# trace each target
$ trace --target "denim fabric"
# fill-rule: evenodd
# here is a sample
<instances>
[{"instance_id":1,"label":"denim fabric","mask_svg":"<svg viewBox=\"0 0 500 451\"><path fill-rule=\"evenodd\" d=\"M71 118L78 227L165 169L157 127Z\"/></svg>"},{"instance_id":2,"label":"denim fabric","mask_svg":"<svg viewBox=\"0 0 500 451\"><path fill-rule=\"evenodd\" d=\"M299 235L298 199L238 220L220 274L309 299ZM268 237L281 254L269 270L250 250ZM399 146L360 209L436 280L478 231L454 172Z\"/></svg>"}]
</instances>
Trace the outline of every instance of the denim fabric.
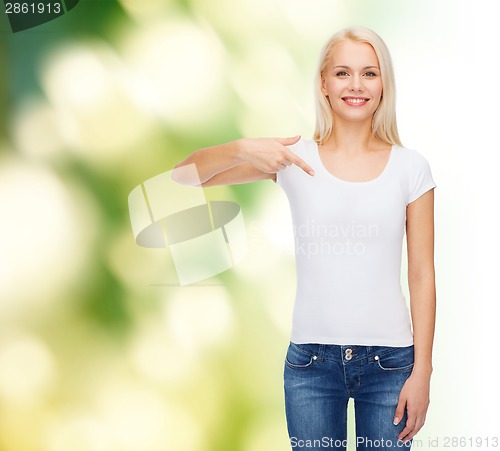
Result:
<instances>
[{"instance_id":1,"label":"denim fabric","mask_svg":"<svg viewBox=\"0 0 500 451\"><path fill-rule=\"evenodd\" d=\"M401 389L412 371L414 360L414 345L402 347L319 344L315 343L301 344L290 342L286 354L284 366L284 384L286 417L290 443L292 450L346 450L347 438L347 407L349 398L354 398L356 437L348 439L358 451L373 450L380 451L398 449L410 450L413 439L405 443L397 438L400 432L404 429L407 418L407 410L398 425L394 425L393 421Z\"/></svg>"}]
</instances>

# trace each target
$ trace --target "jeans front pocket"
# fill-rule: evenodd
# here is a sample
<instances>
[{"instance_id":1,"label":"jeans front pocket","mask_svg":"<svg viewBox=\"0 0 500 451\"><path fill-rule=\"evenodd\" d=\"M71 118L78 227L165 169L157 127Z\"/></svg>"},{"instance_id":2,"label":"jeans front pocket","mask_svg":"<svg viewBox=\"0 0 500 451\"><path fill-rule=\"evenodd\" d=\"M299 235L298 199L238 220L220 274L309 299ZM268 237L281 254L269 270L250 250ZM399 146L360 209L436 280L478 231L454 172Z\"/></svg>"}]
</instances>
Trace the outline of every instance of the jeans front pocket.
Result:
<instances>
[{"instance_id":1,"label":"jeans front pocket","mask_svg":"<svg viewBox=\"0 0 500 451\"><path fill-rule=\"evenodd\" d=\"M292 369L305 369L311 367L317 358L317 355L308 348L308 345L300 346L302 345L290 342L285 358L285 365Z\"/></svg>"},{"instance_id":2,"label":"jeans front pocket","mask_svg":"<svg viewBox=\"0 0 500 451\"><path fill-rule=\"evenodd\" d=\"M387 347L387 351L381 352L373 357L375 359L379 368L384 371L408 371L412 369L414 365L414 345L404 347Z\"/></svg>"}]
</instances>

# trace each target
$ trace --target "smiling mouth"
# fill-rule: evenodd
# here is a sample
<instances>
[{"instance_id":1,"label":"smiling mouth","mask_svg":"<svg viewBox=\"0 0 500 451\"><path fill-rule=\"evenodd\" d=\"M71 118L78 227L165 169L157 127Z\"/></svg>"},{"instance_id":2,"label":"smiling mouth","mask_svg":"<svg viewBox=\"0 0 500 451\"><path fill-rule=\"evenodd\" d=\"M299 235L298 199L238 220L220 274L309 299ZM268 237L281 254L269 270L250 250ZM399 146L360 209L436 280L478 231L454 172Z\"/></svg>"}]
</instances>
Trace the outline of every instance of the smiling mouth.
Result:
<instances>
[{"instance_id":1,"label":"smiling mouth","mask_svg":"<svg viewBox=\"0 0 500 451\"><path fill-rule=\"evenodd\" d=\"M348 104L351 105L363 105L365 104L370 100L366 98L344 97L343 97L342 100Z\"/></svg>"}]
</instances>

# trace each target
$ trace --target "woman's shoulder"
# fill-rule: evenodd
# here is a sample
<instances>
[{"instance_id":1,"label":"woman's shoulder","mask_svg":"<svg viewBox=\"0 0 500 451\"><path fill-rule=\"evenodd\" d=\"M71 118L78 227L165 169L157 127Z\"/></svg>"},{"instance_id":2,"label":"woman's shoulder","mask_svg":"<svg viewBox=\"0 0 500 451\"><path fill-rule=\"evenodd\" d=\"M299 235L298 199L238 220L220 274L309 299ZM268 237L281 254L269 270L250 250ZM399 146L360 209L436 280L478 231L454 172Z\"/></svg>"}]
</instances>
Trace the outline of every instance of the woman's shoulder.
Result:
<instances>
[{"instance_id":1,"label":"woman's shoulder","mask_svg":"<svg viewBox=\"0 0 500 451\"><path fill-rule=\"evenodd\" d=\"M410 178L417 178L422 176L422 174L428 174L431 170L430 164L428 159L424 153L417 149L412 147L407 147L396 145L394 147L396 153L394 158L396 166L399 166L399 173L405 175Z\"/></svg>"},{"instance_id":2,"label":"woman's shoulder","mask_svg":"<svg viewBox=\"0 0 500 451\"><path fill-rule=\"evenodd\" d=\"M311 152L313 151L314 147L316 144L315 140L311 138L306 138L301 136L301 138L295 143L289 146L287 146L290 151L300 156L302 155L306 155Z\"/></svg>"},{"instance_id":3,"label":"woman's shoulder","mask_svg":"<svg viewBox=\"0 0 500 451\"><path fill-rule=\"evenodd\" d=\"M401 161L411 162L417 160L425 159L424 155L420 151L415 148L411 147L407 147L402 145L394 144L393 148L396 154Z\"/></svg>"},{"instance_id":4,"label":"woman's shoulder","mask_svg":"<svg viewBox=\"0 0 500 451\"><path fill-rule=\"evenodd\" d=\"M397 155L399 155L401 160L408 162L408 164L416 166L421 165L428 165L429 161L427 157L427 152L411 147L407 147L396 145L395 147Z\"/></svg>"}]
</instances>

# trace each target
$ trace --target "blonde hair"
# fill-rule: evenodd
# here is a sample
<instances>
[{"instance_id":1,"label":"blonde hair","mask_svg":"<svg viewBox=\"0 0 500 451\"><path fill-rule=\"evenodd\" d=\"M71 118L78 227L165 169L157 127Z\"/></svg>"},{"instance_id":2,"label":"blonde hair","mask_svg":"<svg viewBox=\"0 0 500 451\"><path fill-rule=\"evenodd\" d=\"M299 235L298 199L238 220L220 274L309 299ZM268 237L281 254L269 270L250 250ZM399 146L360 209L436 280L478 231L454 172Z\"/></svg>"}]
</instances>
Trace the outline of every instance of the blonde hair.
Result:
<instances>
[{"instance_id":1,"label":"blonde hair","mask_svg":"<svg viewBox=\"0 0 500 451\"><path fill-rule=\"evenodd\" d=\"M342 29L334 34L326 43L322 49L316 74L315 98L316 114L316 125L313 139L319 144L323 144L330 137L333 127L333 116L330 104L322 90L322 76L326 69L333 49L340 42L348 40L370 44L376 53L379 62L382 82L382 96L378 107L373 116L372 125L372 132L375 136L388 143L402 146L397 129L395 102L396 103L395 80L391 57L387 46L378 34L367 28L359 26Z\"/></svg>"}]
</instances>

